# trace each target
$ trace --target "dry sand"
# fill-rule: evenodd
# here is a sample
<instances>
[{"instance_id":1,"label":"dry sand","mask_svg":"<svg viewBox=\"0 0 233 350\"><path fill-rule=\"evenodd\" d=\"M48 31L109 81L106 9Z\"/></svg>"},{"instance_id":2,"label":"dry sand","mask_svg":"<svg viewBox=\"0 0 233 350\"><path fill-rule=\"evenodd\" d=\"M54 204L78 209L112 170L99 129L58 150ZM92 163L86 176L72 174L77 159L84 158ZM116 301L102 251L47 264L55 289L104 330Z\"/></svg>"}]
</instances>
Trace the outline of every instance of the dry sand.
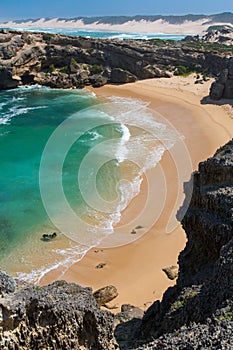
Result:
<instances>
[{"instance_id":1,"label":"dry sand","mask_svg":"<svg viewBox=\"0 0 233 350\"><path fill-rule=\"evenodd\" d=\"M117 287L119 295L110 305L118 305L117 312L123 303L130 303L146 309L155 299L161 299L164 291L176 282L169 280L161 269L168 266L176 265L179 252L184 248L186 240L184 232L180 225L170 234L165 233L168 219L173 209L177 210L179 206L175 202L177 196L178 176L174 162L171 157L171 152L166 151L159 166L147 172L142 183L140 194L132 200L130 204L123 214L121 224L129 223L124 234L134 238L136 242L113 248L106 248L98 247L89 251L85 257L79 262L70 267L64 276L60 276L58 271L52 271L43 278L40 284L45 284L59 278L64 279L69 282L75 282L85 286L91 286L94 290L111 284ZM213 154L217 148L233 137L233 125L231 105L221 106L210 104L201 104L202 97L207 96L211 81L206 82L202 85L194 85L195 78L193 75L185 78L179 77L146 80L120 86L107 86L94 90L98 96L120 96L141 99L150 103L150 108L159 112L185 137L185 142L191 158L193 170L197 169L199 162L204 160ZM159 174L160 168L165 172L167 193L164 207L161 215L148 232L147 227L160 199L160 192L156 192L162 185ZM150 187L150 194L158 193L157 202L152 199L151 206L137 223L142 225L144 229L138 229L133 236L130 232L135 226L129 229L131 219L138 216L144 207L148 196L147 191L149 182L152 177L152 187ZM112 236L112 245L118 245L117 239ZM100 269L95 268L100 263L106 263L104 267Z\"/></svg>"}]
</instances>

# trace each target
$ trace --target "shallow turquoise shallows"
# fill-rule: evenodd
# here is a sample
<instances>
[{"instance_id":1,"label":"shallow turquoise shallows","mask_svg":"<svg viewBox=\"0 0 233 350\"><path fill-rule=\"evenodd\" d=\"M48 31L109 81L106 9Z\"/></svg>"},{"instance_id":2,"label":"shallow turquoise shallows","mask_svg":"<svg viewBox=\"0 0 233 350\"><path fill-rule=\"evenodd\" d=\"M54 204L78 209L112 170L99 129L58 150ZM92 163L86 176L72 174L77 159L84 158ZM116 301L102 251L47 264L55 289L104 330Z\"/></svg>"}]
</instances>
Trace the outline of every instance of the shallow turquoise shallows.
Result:
<instances>
[{"instance_id":1,"label":"shallow turquoise shallows","mask_svg":"<svg viewBox=\"0 0 233 350\"><path fill-rule=\"evenodd\" d=\"M144 102L132 99L114 97L100 100L92 93L86 90L61 90L35 86L0 92L0 156L1 162L0 185L0 267L13 274L36 281L53 268L66 268L73 262L78 260L92 247L113 232L114 226L120 220L121 212L139 191L142 173L147 169L156 166L164 151L173 145L177 137L167 126L154 119ZM57 238L46 243L41 238L43 234L51 234L57 232Z\"/></svg>"}]
</instances>

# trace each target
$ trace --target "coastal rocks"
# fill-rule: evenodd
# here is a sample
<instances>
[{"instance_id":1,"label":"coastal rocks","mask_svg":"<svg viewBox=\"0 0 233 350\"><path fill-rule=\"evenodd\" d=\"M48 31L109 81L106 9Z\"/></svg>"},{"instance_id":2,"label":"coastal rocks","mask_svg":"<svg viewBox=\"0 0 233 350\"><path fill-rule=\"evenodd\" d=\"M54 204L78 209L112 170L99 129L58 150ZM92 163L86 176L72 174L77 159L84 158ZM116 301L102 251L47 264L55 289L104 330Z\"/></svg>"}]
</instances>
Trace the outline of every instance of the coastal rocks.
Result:
<instances>
[{"instance_id":1,"label":"coastal rocks","mask_svg":"<svg viewBox=\"0 0 233 350\"><path fill-rule=\"evenodd\" d=\"M144 315L144 311L139 308L129 304L124 304L121 308L121 312L115 315L115 318L114 323L116 328L115 329L115 336L118 343L119 343L120 349L131 349L133 348L129 345L136 339L137 334L136 333L139 326Z\"/></svg>"},{"instance_id":2,"label":"coastal rocks","mask_svg":"<svg viewBox=\"0 0 233 350\"><path fill-rule=\"evenodd\" d=\"M136 76L127 71L120 68L114 68L111 72L111 76L110 81L113 83L128 83L135 82L137 80Z\"/></svg>"},{"instance_id":3,"label":"coastal rocks","mask_svg":"<svg viewBox=\"0 0 233 350\"><path fill-rule=\"evenodd\" d=\"M133 82L139 79L145 79L159 77L170 77L182 66L188 71L207 72L216 75L221 70L228 68L228 57L232 57L233 53L229 51L226 56L226 51L205 49L198 43L191 47L187 41L180 42L161 40L132 40L100 39L76 37L45 33L31 33L11 31L1 31L0 36L0 89L6 89L26 85L38 84L55 88L82 88L89 85L99 87L109 83L120 84Z\"/></svg>"},{"instance_id":4,"label":"coastal rocks","mask_svg":"<svg viewBox=\"0 0 233 350\"><path fill-rule=\"evenodd\" d=\"M118 296L118 292L116 287L111 285L102 288L94 292L93 295L97 302L99 306L103 306L114 299Z\"/></svg>"},{"instance_id":5,"label":"coastal rocks","mask_svg":"<svg viewBox=\"0 0 233 350\"><path fill-rule=\"evenodd\" d=\"M232 340L233 318L233 206L233 139L218 150L213 157L204 162L200 163L198 171L193 174L193 189L191 201L188 209L182 221L188 240L185 248L179 256L179 272L177 284L166 291L161 302L157 301L147 310L138 331L142 339L158 338L164 345L164 349L183 349L184 339L189 340L188 344L192 344L196 350L197 346L207 349L231 349ZM220 342L213 336L212 328L220 334L225 347L219 347ZM174 342L168 333L180 333ZM191 187L187 183L184 189L187 197ZM182 207L178 214L178 218L183 216ZM201 329L206 329L206 334L201 336ZM193 338L189 339L191 332L193 332ZM196 334L200 334L200 338Z\"/></svg>"},{"instance_id":6,"label":"coastal rocks","mask_svg":"<svg viewBox=\"0 0 233 350\"><path fill-rule=\"evenodd\" d=\"M16 287L16 282L13 277L12 277L5 272L4 271L0 271L0 294L5 293L13 293L15 291Z\"/></svg>"},{"instance_id":7,"label":"coastal rocks","mask_svg":"<svg viewBox=\"0 0 233 350\"><path fill-rule=\"evenodd\" d=\"M176 266L171 266L169 267L163 268L162 271L165 272L165 273L170 280L173 280L177 278L178 276L178 267Z\"/></svg>"},{"instance_id":8,"label":"coastal rocks","mask_svg":"<svg viewBox=\"0 0 233 350\"><path fill-rule=\"evenodd\" d=\"M12 77L12 70L7 68L8 67L1 67L0 65L0 90L9 89L17 88L19 85L19 80Z\"/></svg>"},{"instance_id":9,"label":"coastal rocks","mask_svg":"<svg viewBox=\"0 0 233 350\"><path fill-rule=\"evenodd\" d=\"M220 74L216 80L211 86L210 91L210 98L214 100L219 100L222 98L233 99L233 61L232 57L229 61L229 63L228 68L224 69Z\"/></svg>"},{"instance_id":10,"label":"coastal rocks","mask_svg":"<svg viewBox=\"0 0 233 350\"><path fill-rule=\"evenodd\" d=\"M75 349L85 350L90 349L96 350L118 349L113 333L113 316L110 312L102 311L99 309L96 301L90 289L81 287L75 284L69 284L63 281L58 281L46 287L29 287L18 290L15 294L7 296L1 299L0 311L0 349L19 349L23 350L38 349Z\"/></svg>"}]
</instances>

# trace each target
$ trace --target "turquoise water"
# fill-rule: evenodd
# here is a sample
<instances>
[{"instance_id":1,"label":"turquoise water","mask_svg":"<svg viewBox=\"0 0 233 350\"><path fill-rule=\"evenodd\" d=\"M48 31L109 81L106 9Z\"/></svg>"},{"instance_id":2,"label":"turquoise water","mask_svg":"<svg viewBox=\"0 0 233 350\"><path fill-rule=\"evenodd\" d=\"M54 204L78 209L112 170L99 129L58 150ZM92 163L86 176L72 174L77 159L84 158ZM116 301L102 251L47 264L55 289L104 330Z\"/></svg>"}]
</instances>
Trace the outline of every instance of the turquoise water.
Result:
<instances>
[{"instance_id":1,"label":"turquoise water","mask_svg":"<svg viewBox=\"0 0 233 350\"><path fill-rule=\"evenodd\" d=\"M0 154L1 158L0 195L0 263L2 268L16 275L20 273L25 279L37 280L47 271L55 267L67 267L73 262L79 260L88 250L113 232L115 224L120 220L121 212L140 189L141 175L146 169L156 165L165 150L173 146L177 137L167 126L154 119L146 104L141 101L114 97L107 100L98 100L93 93L83 90L59 90L35 86L0 92ZM40 239L43 233L57 232L58 236L53 242L44 242ZM161 144L161 138L166 141Z\"/></svg>"},{"instance_id":2,"label":"turquoise water","mask_svg":"<svg viewBox=\"0 0 233 350\"><path fill-rule=\"evenodd\" d=\"M56 28L38 28L27 27L23 28L4 28L6 29L21 30L25 31L38 32L42 32L56 34L61 34L75 36L80 36L92 38L100 38L121 39L119 40L126 39L142 39L146 40L153 39L158 38L156 39L175 40L179 40L183 39L187 35L173 34L150 33L138 33L128 32L106 31L83 30L78 29Z\"/></svg>"}]
</instances>

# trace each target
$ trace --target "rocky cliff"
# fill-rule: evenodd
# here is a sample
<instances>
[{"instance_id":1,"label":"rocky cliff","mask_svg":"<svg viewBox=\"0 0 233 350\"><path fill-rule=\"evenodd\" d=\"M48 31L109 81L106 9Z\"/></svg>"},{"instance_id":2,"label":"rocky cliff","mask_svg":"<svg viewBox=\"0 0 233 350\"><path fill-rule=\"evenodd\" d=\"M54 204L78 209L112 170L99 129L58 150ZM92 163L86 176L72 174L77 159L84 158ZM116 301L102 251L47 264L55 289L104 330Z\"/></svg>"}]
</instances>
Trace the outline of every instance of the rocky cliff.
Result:
<instances>
[{"instance_id":1,"label":"rocky cliff","mask_svg":"<svg viewBox=\"0 0 233 350\"><path fill-rule=\"evenodd\" d=\"M190 206L182 221L182 225L186 232L188 241L186 246L179 256L179 274L176 286L170 288L165 292L162 302L157 301L147 310L139 329L139 339L158 339L149 345L138 348L142 349L233 349L233 140L218 150L213 157L199 165L199 170L193 174L193 182L194 186ZM189 191L190 185L186 183L185 188L186 195ZM178 217L183 213L181 207ZM124 348L129 349L130 345Z\"/></svg>"},{"instance_id":2,"label":"rocky cliff","mask_svg":"<svg viewBox=\"0 0 233 350\"><path fill-rule=\"evenodd\" d=\"M220 72L220 73L215 82L211 85L210 94L210 98L214 100L219 100L222 98L228 99L232 99L233 97L233 58L229 59L228 66Z\"/></svg>"},{"instance_id":3,"label":"rocky cliff","mask_svg":"<svg viewBox=\"0 0 233 350\"><path fill-rule=\"evenodd\" d=\"M0 273L1 294L0 309L0 348L6 350L13 349L11 350L54 349L78 349L82 350L89 349L95 350L118 349L113 333L113 315L109 312L101 311L90 289L81 287L75 284L68 284L62 280L45 287L40 287L25 285L18 281L17 283L10 277L4 273Z\"/></svg>"},{"instance_id":4,"label":"rocky cliff","mask_svg":"<svg viewBox=\"0 0 233 350\"><path fill-rule=\"evenodd\" d=\"M183 66L185 72L194 71L217 75L219 71L228 67L228 58L233 56L232 50L226 47L213 50L209 47L205 47L194 43L167 41L157 39L151 40L133 40L95 39L38 33L15 32L2 30L0 34L0 89L8 89L17 87L21 85L39 84L57 88L82 87L88 85L99 86L109 83L123 83L132 82L136 80L157 77L170 77L173 73L178 74L183 73Z\"/></svg>"}]
</instances>

